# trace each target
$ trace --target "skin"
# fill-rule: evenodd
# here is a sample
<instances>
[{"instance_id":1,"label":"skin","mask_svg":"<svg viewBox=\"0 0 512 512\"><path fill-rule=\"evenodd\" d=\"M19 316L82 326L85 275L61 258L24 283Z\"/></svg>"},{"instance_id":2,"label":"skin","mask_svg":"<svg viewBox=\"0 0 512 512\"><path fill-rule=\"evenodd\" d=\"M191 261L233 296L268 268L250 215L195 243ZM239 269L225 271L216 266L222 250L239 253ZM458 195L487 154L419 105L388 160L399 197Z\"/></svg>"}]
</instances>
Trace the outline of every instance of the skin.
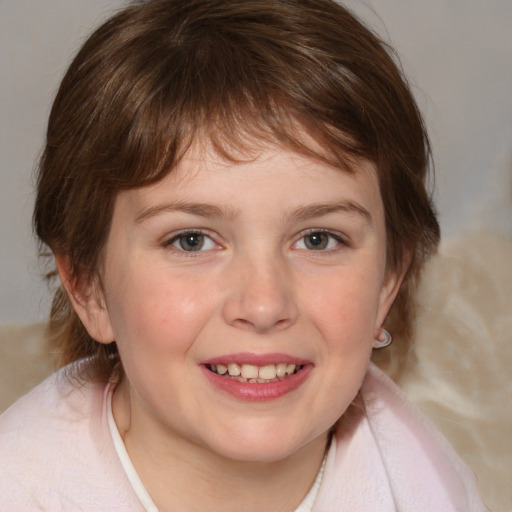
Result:
<instances>
[{"instance_id":1,"label":"skin","mask_svg":"<svg viewBox=\"0 0 512 512\"><path fill-rule=\"evenodd\" d=\"M92 337L103 343L117 342L126 376L115 391L113 405L114 418L137 471L160 510L204 510L205 499L209 510L293 510L307 493L321 464L329 431L357 394L367 367L373 343L398 290L402 276L386 270L386 238L383 207L374 165L361 160L356 173L350 174L320 161L271 146L264 147L255 159L244 163L227 162L195 145L172 173L155 185L120 193L116 201L111 228L104 252L101 289L93 284L79 293L71 287L61 260L59 268L77 311ZM258 356L279 353L308 362L308 374L297 388L271 400L244 400L215 387L207 377L204 361L240 353ZM187 240L193 241L200 250L188 251ZM183 231L192 230L192 238L184 238Z\"/></svg>"}]
</instances>

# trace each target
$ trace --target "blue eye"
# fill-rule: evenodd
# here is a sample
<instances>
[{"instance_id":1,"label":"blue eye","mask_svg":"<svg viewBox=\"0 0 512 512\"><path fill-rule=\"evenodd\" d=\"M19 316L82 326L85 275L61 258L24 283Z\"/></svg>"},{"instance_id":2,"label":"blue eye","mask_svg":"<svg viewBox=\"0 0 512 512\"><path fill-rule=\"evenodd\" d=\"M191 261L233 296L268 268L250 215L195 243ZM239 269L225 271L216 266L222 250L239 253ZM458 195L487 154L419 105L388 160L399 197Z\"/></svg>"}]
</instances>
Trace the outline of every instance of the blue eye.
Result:
<instances>
[{"instance_id":1,"label":"blue eye","mask_svg":"<svg viewBox=\"0 0 512 512\"><path fill-rule=\"evenodd\" d=\"M341 239L331 233L320 231L311 231L302 237L296 244L296 248L312 251L320 251L332 249L343 243Z\"/></svg>"},{"instance_id":2,"label":"blue eye","mask_svg":"<svg viewBox=\"0 0 512 512\"><path fill-rule=\"evenodd\" d=\"M214 249L216 246L215 242L209 237L200 232L188 232L179 234L168 241L166 245L171 246L179 250L187 252L194 252Z\"/></svg>"}]
</instances>

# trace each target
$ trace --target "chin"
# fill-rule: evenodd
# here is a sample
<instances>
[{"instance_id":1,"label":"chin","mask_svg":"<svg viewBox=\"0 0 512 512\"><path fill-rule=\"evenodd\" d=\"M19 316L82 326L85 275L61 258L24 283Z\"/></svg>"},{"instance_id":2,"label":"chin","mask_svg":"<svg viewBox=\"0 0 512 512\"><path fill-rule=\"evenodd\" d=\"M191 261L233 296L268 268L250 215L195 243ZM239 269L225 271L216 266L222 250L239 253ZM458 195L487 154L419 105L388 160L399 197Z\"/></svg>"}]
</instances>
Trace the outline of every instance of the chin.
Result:
<instances>
[{"instance_id":1,"label":"chin","mask_svg":"<svg viewBox=\"0 0 512 512\"><path fill-rule=\"evenodd\" d=\"M254 428L253 424L250 429L246 430L238 429L232 431L224 438L227 441L221 444L215 442L216 446L210 446L217 454L227 459L241 462L264 463L274 463L288 458L299 452L303 448L312 442L316 437L312 435L308 436L302 436L295 434L288 428L279 428L275 426L264 428Z\"/></svg>"}]
</instances>

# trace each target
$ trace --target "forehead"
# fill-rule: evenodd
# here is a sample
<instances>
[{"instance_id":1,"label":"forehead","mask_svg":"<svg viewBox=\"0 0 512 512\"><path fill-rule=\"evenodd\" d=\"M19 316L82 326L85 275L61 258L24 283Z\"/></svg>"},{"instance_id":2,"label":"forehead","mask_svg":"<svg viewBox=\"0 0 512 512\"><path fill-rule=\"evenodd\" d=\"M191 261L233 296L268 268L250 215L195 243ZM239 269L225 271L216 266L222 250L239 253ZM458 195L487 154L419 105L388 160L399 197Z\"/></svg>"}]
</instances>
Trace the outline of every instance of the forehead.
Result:
<instances>
[{"instance_id":1,"label":"forehead","mask_svg":"<svg viewBox=\"0 0 512 512\"><path fill-rule=\"evenodd\" d=\"M323 160L294 152L282 147L269 145L253 148L250 155L245 154L236 161L226 159L208 147L196 145L188 150L175 169L155 184L123 192L118 198L115 210L123 209L123 215L128 215L139 222L159 212L177 209L186 210L186 205L194 204L194 212L212 216L217 211L216 216L235 216L247 211L252 211L263 217L277 211L281 216L291 215L294 210L309 208L309 213L327 211L321 205L345 204L347 212L358 213L371 219L382 215L382 204L375 165L362 159L349 171L334 166ZM205 205L200 213L198 204Z\"/></svg>"}]
</instances>

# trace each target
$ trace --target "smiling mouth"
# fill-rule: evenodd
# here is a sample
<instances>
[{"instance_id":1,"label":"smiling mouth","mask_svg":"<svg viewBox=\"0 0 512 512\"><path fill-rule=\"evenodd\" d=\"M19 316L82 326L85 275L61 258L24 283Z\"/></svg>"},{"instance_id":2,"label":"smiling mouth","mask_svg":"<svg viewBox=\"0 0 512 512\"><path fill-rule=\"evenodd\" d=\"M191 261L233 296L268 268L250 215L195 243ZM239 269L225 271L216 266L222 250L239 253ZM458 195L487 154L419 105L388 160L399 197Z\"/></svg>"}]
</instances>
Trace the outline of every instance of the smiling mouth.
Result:
<instances>
[{"instance_id":1,"label":"smiling mouth","mask_svg":"<svg viewBox=\"0 0 512 512\"><path fill-rule=\"evenodd\" d=\"M256 365L231 363L226 365L220 364L205 364L207 369L216 374L223 377L241 382L252 383L266 383L277 382L287 378L299 372L303 369L304 365L300 365L283 363L266 365L258 367Z\"/></svg>"}]
</instances>

